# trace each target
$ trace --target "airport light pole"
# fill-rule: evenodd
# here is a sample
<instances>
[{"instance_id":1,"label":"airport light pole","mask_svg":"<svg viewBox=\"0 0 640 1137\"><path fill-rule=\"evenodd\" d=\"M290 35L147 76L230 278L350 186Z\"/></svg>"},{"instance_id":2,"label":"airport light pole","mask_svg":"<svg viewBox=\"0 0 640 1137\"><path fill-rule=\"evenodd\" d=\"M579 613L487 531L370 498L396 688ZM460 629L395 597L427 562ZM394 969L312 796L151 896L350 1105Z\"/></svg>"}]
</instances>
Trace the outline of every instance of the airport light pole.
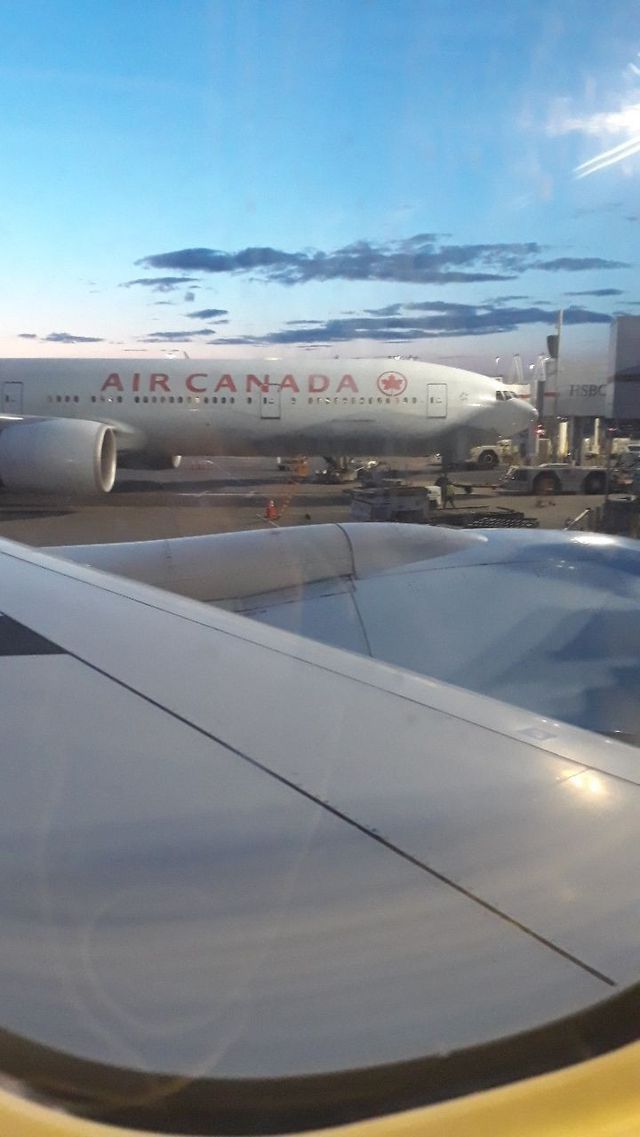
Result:
<instances>
[{"instance_id":1,"label":"airport light pole","mask_svg":"<svg viewBox=\"0 0 640 1137\"><path fill-rule=\"evenodd\" d=\"M546 386L548 356L540 353L535 364L530 365L531 377L531 384L534 388L532 400L536 408L538 419L537 423L530 427L530 447L532 456L537 463L539 456L540 431L544 426L544 420L545 416L544 407L545 392Z\"/></svg>"},{"instance_id":2,"label":"airport light pole","mask_svg":"<svg viewBox=\"0 0 640 1137\"><path fill-rule=\"evenodd\" d=\"M554 383L553 393L555 400L553 415L544 416L544 405L542 411L543 416L550 419L549 435L551 439L553 460L557 460L558 425L556 414L559 381L560 357L560 348L563 320L563 310L561 309L558 314L556 332L547 336L548 361L551 365L551 377Z\"/></svg>"}]
</instances>

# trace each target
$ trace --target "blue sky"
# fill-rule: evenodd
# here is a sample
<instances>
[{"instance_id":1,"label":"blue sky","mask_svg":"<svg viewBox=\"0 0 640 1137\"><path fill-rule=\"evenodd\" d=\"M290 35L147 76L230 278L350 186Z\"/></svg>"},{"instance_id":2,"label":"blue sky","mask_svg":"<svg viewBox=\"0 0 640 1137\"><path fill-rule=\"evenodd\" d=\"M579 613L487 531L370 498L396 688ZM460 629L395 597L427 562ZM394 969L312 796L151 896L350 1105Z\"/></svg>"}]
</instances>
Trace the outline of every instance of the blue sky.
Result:
<instances>
[{"instance_id":1,"label":"blue sky","mask_svg":"<svg viewBox=\"0 0 640 1137\"><path fill-rule=\"evenodd\" d=\"M89 4L0 0L0 229L3 253L0 277L0 355L158 354L174 348L194 356L284 354L304 348L322 354L413 354L491 370L496 356L536 359L560 305L568 312L564 348L578 360L603 359L612 313L640 313L639 239L640 115L640 3L636 0L570 0L566 3L483 0L340 0L252 0ZM627 147L580 171L580 165L627 143Z\"/></svg>"}]
</instances>

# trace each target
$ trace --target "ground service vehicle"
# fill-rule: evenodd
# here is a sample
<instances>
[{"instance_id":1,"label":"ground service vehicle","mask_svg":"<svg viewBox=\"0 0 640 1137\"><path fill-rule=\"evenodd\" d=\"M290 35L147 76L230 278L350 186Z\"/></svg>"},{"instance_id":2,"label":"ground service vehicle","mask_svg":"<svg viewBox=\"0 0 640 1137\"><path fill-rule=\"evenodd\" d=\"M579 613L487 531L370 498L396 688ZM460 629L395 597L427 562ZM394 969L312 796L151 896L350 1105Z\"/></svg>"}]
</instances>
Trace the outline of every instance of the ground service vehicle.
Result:
<instances>
[{"instance_id":1,"label":"ground service vehicle","mask_svg":"<svg viewBox=\"0 0 640 1137\"><path fill-rule=\"evenodd\" d=\"M604 467L571 466L559 463L550 463L538 466L511 466L498 486L499 491L512 494L518 493L543 495L565 493L600 494L606 492L607 480L607 473Z\"/></svg>"},{"instance_id":2,"label":"ground service vehicle","mask_svg":"<svg viewBox=\"0 0 640 1137\"><path fill-rule=\"evenodd\" d=\"M473 447L469 455L468 465L482 469L493 469L502 462L508 462L513 459L516 452L511 440L501 439L494 444L484 444Z\"/></svg>"}]
</instances>

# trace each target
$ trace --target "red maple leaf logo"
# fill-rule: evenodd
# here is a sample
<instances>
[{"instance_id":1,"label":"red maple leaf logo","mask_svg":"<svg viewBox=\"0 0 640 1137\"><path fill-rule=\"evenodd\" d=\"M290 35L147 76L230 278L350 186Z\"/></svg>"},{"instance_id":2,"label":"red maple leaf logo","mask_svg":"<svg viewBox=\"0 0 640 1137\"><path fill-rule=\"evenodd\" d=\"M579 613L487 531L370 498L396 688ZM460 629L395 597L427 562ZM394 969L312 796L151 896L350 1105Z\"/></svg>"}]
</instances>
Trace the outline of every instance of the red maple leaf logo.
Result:
<instances>
[{"instance_id":1,"label":"red maple leaf logo","mask_svg":"<svg viewBox=\"0 0 640 1137\"><path fill-rule=\"evenodd\" d=\"M401 394L406 390L407 384L407 380L403 375L392 372L388 372L380 375L377 381L378 389L385 394L393 394L397 395Z\"/></svg>"}]
</instances>

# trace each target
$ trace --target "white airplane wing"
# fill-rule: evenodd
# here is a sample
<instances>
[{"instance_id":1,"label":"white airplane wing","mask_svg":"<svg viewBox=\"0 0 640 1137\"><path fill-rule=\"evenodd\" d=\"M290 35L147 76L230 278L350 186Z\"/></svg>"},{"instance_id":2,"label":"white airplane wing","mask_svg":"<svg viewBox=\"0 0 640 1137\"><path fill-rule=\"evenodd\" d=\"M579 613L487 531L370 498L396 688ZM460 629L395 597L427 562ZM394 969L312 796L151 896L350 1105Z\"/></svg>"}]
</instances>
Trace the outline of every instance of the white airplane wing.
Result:
<instances>
[{"instance_id":1,"label":"white airplane wing","mask_svg":"<svg viewBox=\"0 0 640 1137\"><path fill-rule=\"evenodd\" d=\"M0 1067L5 1075L70 1108L133 1122L194 1118L228 1132L334 1123L449 1097L562 1064L637 1035L640 791L637 752L627 746L372 659L338 650L218 609L4 542L0 544L0 700L4 773L0 812L0 967L4 980Z\"/></svg>"}]
</instances>

